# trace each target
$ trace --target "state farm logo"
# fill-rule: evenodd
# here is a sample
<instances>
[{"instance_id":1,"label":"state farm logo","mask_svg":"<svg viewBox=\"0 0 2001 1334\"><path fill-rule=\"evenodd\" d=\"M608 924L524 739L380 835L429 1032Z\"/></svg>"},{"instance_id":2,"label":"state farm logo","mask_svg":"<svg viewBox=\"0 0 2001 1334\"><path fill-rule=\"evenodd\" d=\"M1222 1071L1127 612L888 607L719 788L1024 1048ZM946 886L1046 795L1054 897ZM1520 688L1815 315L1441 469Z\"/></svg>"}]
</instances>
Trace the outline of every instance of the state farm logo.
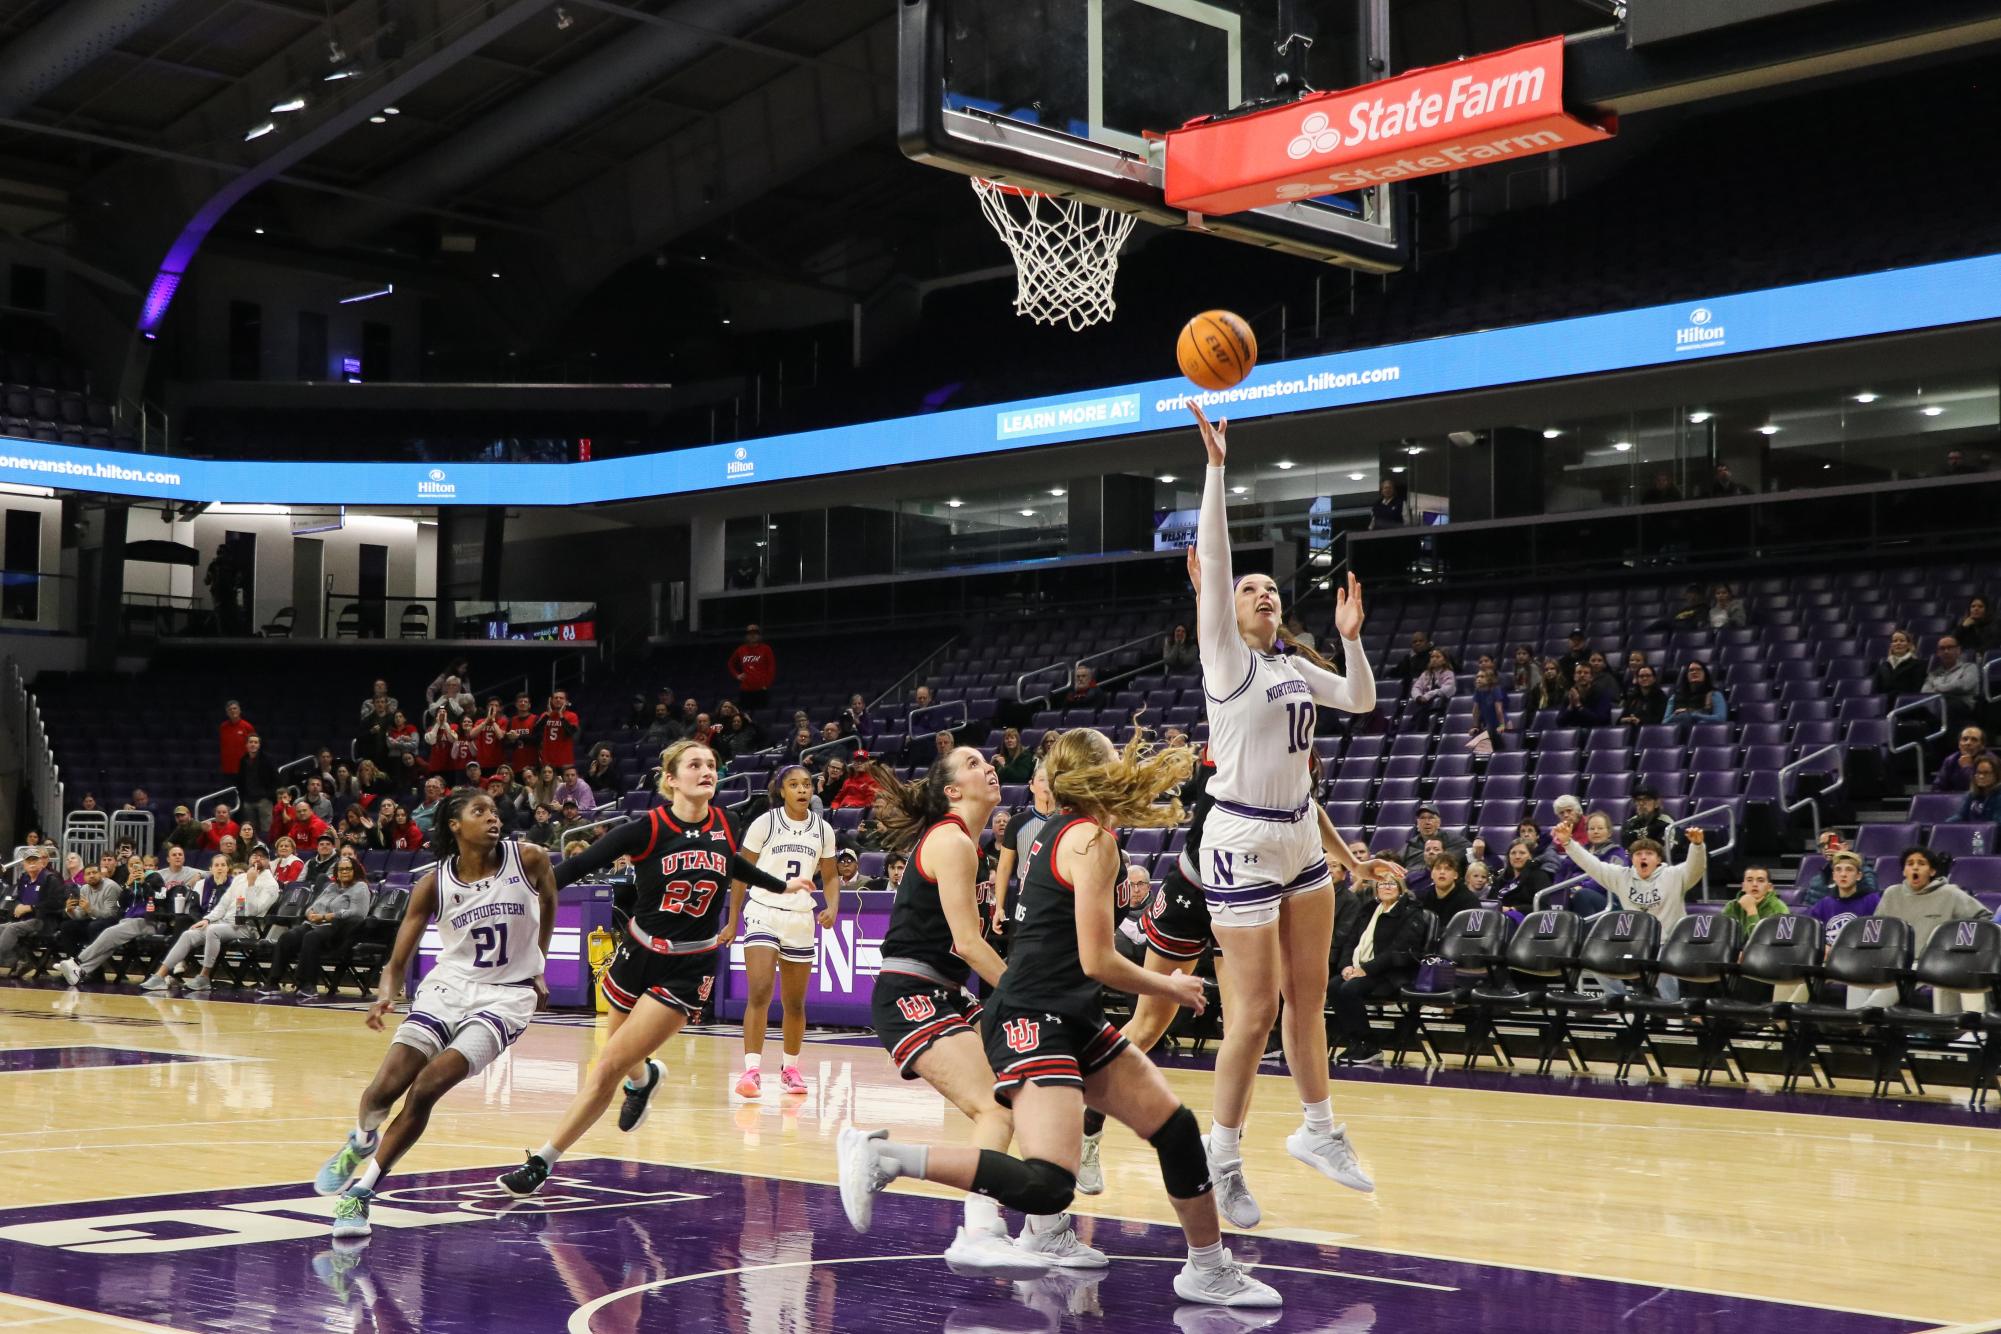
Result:
<instances>
[{"instance_id":1,"label":"state farm logo","mask_svg":"<svg viewBox=\"0 0 2001 1334\"><path fill-rule=\"evenodd\" d=\"M1714 312L1706 306L1697 306L1690 311L1685 325L1675 331L1675 346L1677 352L1695 349L1706 349L1721 346L1726 340L1725 325L1716 322Z\"/></svg>"},{"instance_id":2,"label":"state farm logo","mask_svg":"<svg viewBox=\"0 0 2001 1334\"><path fill-rule=\"evenodd\" d=\"M1288 144L1288 155L1296 161L1313 155L1330 153L1339 148L1343 141L1340 132L1332 127L1327 113L1317 111L1308 115L1301 124L1301 133Z\"/></svg>"},{"instance_id":3,"label":"state farm logo","mask_svg":"<svg viewBox=\"0 0 2001 1334\"><path fill-rule=\"evenodd\" d=\"M439 498L456 496L456 485L448 480L446 470L433 467L417 485L417 493L420 497Z\"/></svg>"},{"instance_id":4,"label":"state farm logo","mask_svg":"<svg viewBox=\"0 0 2001 1334\"><path fill-rule=\"evenodd\" d=\"M742 446L737 446L726 466L726 477L731 480L741 480L754 476L755 463L749 458L747 449Z\"/></svg>"}]
</instances>

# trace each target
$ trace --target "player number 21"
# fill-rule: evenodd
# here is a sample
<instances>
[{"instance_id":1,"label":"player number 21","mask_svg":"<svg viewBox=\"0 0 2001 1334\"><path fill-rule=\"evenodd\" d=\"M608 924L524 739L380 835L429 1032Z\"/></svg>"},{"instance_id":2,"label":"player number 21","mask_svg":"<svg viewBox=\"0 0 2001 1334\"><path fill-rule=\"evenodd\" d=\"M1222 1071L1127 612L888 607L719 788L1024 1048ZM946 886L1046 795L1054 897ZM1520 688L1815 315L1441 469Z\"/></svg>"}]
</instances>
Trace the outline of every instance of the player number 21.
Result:
<instances>
[{"instance_id":1,"label":"player number 21","mask_svg":"<svg viewBox=\"0 0 2001 1334\"><path fill-rule=\"evenodd\" d=\"M508 927L504 925L475 927L472 934L475 951L474 967L479 968L503 967L508 963L507 942Z\"/></svg>"},{"instance_id":2,"label":"player number 21","mask_svg":"<svg viewBox=\"0 0 2001 1334\"><path fill-rule=\"evenodd\" d=\"M1311 702L1291 701L1286 704L1289 754L1310 751L1317 707Z\"/></svg>"}]
</instances>

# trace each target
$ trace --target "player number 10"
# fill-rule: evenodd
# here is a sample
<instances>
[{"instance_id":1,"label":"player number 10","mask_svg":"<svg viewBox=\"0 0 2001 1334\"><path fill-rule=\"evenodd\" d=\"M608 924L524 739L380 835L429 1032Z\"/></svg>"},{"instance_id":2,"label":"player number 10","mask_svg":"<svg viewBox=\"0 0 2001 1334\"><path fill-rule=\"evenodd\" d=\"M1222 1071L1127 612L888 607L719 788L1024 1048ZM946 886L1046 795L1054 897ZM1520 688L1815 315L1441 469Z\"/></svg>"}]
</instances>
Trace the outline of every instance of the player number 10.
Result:
<instances>
[{"instance_id":1,"label":"player number 10","mask_svg":"<svg viewBox=\"0 0 2001 1334\"><path fill-rule=\"evenodd\" d=\"M1291 701L1286 704L1288 736L1288 754L1301 753L1310 750L1316 716L1316 707L1312 702Z\"/></svg>"}]
</instances>

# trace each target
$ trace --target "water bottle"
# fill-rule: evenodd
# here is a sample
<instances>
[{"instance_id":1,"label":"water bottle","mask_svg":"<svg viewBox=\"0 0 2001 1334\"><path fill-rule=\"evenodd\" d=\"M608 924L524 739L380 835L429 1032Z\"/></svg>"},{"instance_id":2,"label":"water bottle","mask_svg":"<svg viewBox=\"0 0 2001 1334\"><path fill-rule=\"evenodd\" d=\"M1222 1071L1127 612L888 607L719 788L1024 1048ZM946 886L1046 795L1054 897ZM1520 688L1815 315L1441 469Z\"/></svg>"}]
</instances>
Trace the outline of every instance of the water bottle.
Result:
<instances>
[{"instance_id":1,"label":"water bottle","mask_svg":"<svg viewBox=\"0 0 2001 1334\"><path fill-rule=\"evenodd\" d=\"M1971 842L1971 856L1984 856L1986 851L1986 843L1984 834L1976 829Z\"/></svg>"}]
</instances>

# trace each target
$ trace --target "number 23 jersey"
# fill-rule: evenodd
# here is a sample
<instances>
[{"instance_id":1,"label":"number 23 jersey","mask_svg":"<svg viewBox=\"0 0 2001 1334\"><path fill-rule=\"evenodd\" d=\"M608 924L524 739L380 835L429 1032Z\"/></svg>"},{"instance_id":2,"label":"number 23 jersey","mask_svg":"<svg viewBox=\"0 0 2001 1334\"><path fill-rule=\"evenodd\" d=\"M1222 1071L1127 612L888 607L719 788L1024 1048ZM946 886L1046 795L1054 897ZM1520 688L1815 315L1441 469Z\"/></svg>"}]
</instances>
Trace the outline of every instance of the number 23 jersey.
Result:
<instances>
[{"instance_id":1,"label":"number 23 jersey","mask_svg":"<svg viewBox=\"0 0 2001 1334\"><path fill-rule=\"evenodd\" d=\"M716 936L719 916L728 899L728 888L733 872L733 866L741 841L741 831L731 815L719 806L712 806L702 823L684 826L665 808L652 809L647 820L623 827L613 836L640 844L631 850L635 881L635 897L630 925L634 933L669 944L696 944Z\"/></svg>"},{"instance_id":2,"label":"number 23 jersey","mask_svg":"<svg viewBox=\"0 0 2001 1334\"><path fill-rule=\"evenodd\" d=\"M522 866L516 842L507 840L500 842L500 867L491 875L468 883L459 877L457 856L445 858L438 866L438 906L436 923L440 944L436 967L471 981L492 984L520 984L542 976L545 962L540 945L540 896Z\"/></svg>"}]
</instances>

